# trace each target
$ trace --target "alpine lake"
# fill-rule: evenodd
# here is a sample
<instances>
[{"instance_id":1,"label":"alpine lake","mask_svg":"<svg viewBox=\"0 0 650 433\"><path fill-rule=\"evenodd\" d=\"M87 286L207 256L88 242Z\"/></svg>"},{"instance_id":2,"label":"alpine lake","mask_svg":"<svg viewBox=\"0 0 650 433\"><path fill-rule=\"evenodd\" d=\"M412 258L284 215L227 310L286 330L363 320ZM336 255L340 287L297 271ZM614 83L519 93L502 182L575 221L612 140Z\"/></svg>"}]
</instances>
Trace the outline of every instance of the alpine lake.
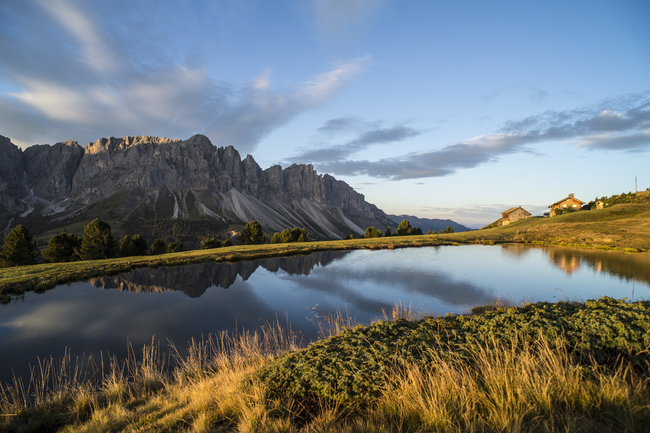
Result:
<instances>
[{"instance_id":1,"label":"alpine lake","mask_svg":"<svg viewBox=\"0 0 650 433\"><path fill-rule=\"evenodd\" d=\"M642 300L650 298L650 254L517 244L497 246L470 245L429 247L386 250L329 251L297 256L230 263L206 263L176 267L142 268L121 275L95 278L89 281L58 286L41 294L31 292L0 307L0 383L29 374L29 366L51 357L60 358L69 353L73 359L100 359L108 354L126 358L130 345L137 353L145 344L158 343L163 349L173 343L182 353L191 339L199 340L220 331L254 331L265 324L278 322L301 334L304 344L317 338L319 326L333 315L340 314L364 325L379 319L397 303L431 315L468 313L472 307L491 304L497 299L509 305L541 301L583 301L604 296Z\"/></svg>"}]
</instances>

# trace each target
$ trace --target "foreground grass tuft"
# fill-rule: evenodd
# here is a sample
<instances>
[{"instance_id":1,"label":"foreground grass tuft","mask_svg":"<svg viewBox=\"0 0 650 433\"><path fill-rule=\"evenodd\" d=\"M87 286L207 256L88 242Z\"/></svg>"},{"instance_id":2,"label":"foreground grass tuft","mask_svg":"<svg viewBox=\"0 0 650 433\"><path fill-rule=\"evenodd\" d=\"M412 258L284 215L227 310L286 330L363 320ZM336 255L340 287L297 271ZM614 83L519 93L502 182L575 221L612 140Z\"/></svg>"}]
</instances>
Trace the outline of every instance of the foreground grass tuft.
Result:
<instances>
[{"instance_id":1,"label":"foreground grass tuft","mask_svg":"<svg viewBox=\"0 0 650 433\"><path fill-rule=\"evenodd\" d=\"M167 431L208 432L312 432L529 431L642 432L650 425L650 385L648 356L650 321L650 302L631 303L605 298L585 303L531 304L520 307L497 307L482 314L406 320L402 316L417 317L417 312L399 305L385 316L386 320L367 326L346 327L346 318L332 318L331 336L299 350L295 334L275 324L257 333L223 334L191 342L185 354L173 349L167 358L154 345L145 347L141 355L122 362L112 359L104 371L84 372L70 364L46 363L22 390L16 383L0 388L0 430L10 432L56 431L70 432Z\"/></svg>"}]
</instances>

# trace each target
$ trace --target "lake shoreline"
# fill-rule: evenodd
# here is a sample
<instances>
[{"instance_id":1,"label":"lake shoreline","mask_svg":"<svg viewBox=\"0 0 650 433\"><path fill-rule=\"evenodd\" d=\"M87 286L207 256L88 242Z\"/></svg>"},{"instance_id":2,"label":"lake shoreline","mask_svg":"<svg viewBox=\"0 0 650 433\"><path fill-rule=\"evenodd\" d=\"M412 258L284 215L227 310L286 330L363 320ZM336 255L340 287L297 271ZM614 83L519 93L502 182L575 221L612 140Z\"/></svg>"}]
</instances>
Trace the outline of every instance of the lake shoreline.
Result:
<instances>
[{"instance_id":1,"label":"lake shoreline","mask_svg":"<svg viewBox=\"0 0 650 433\"><path fill-rule=\"evenodd\" d=\"M251 245L227 247L207 250L197 250L153 256L144 256L61 263L51 263L0 269L0 302L9 302L13 296L18 296L28 291L43 292L58 285L84 281L97 277L117 275L139 268L156 268L162 266L170 267L209 262L219 263L280 257L288 257L326 251L376 250L438 246L524 244L618 251L630 253L642 253L647 252L627 247L624 248L599 244L581 244L561 242L502 238L486 231L473 231L460 233L413 236L395 236L379 238L312 242L301 243Z\"/></svg>"}]
</instances>

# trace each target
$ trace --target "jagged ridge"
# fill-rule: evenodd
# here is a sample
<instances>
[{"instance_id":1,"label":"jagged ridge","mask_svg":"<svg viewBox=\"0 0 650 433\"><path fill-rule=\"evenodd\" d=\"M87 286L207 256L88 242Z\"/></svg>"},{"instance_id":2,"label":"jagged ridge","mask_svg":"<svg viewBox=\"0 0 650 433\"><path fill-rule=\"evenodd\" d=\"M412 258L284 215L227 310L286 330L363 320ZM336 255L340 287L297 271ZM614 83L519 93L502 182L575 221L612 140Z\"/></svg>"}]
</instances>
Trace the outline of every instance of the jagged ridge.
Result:
<instances>
[{"instance_id":1,"label":"jagged ridge","mask_svg":"<svg viewBox=\"0 0 650 433\"><path fill-rule=\"evenodd\" d=\"M293 165L285 169L277 165L263 171L250 154L243 161L234 147L215 147L206 136L196 135L185 141L146 136L100 139L82 148L75 140L49 145L36 145L22 151L7 138L0 136L0 215L4 229L17 216L38 215L51 218L65 218L89 206L120 194L120 203L113 210L123 218L161 219L170 218L208 218L241 223L254 219L260 221L266 230L278 231L288 227L305 227L312 233L325 238L340 238L352 232L362 233L368 225L383 227L394 224L384 213L345 183L327 175L318 175L312 165Z\"/></svg>"}]
</instances>

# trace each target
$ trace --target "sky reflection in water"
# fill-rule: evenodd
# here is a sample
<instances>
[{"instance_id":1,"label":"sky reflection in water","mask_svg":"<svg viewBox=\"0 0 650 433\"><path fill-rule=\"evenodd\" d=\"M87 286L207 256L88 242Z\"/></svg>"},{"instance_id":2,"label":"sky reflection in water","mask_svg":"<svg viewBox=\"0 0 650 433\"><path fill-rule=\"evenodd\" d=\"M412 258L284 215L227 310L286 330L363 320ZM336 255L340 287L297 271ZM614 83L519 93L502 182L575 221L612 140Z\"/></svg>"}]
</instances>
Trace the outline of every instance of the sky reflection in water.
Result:
<instances>
[{"instance_id":1,"label":"sky reflection in water","mask_svg":"<svg viewBox=\"0 0 650 433\"><path fill-rule=\"evenodd\" d=\"M307 341L317 337L315 312L330 313L344 306L360 323L369 323L398 302L438 314L466 312L474 306L488 304L497 296L516 303L541 300L582 300L604 296L646 299L650 297L650 255L518 245L495 247L477 246L433 247L378 251L324 252L309 255L224 264L207 263L174 268L138 269L128 274L93 279L89 282L60 286L43 294L27 293L23 299L0 307L0 381L12 378L11 368L18 374L27 373L27 364L36 362L37 357L62 356L66 347L77 355L109 351L120 357L126 355L127 339L137 348L152 341L152 335L166 347L168 339L182 349L190 339L222 330L253 329L268 321L290 321L293 329L301 332Z\"/></svg>"}]
</instances>

